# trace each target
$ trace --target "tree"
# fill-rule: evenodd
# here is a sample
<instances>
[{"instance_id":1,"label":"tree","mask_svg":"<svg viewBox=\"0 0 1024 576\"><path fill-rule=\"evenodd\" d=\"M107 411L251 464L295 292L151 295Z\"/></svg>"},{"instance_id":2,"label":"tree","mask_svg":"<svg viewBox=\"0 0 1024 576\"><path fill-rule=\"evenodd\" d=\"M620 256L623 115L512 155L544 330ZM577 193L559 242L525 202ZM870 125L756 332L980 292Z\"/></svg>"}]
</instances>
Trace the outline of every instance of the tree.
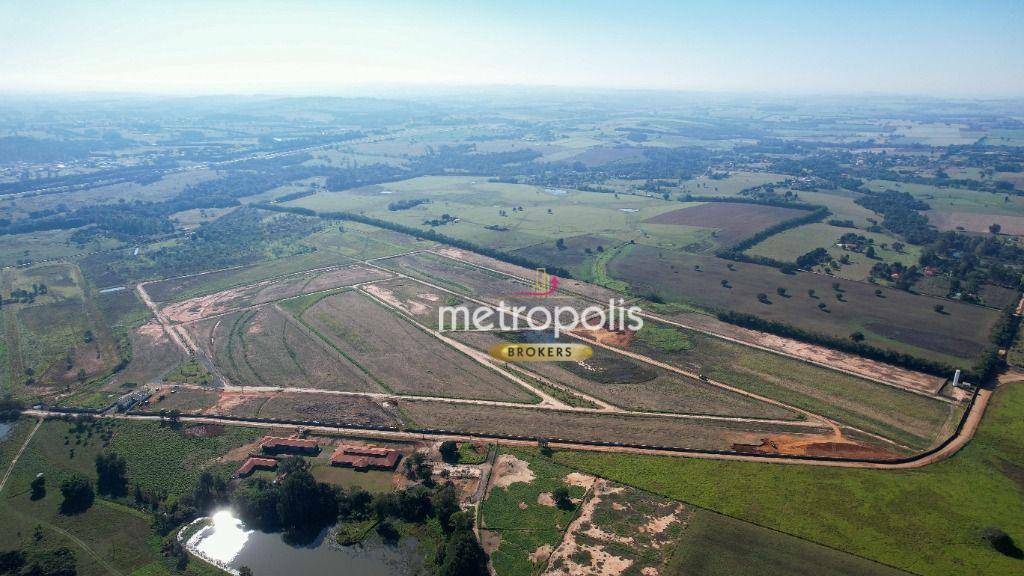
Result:
<instances>
[{"instance_id":1,"label":"tree","mask_svg":"<svg viewBox=\"0 0 1024 576\"><path fill-rule=\"evenodd\" d=\"M757 296L758 301L764 304L770 304L770 301L766 293L759 293Z\"/></svg>"},{"instance_id":2,"label":"tree","mask_svg":"<svg viewBox=\"0 0 1024 576\"><path fill-rule=\"evenodd\" d=\"M556 241L556 248L559 250L565 250L566 248L565 244L565 240L562 238L558 238Z\"/></svg>"},{"instance_id":3,"label":"tree","mask_svg":"<svg viewBox=\"0 0 1024 576\"><path fill-rule=\"evenodd\" d=\"M810 298L817 298L815 289L811 288L812 289L808 289L807 293Z\"/></svg>"},{"instance_id":4,"label":"tree","mask_svg":"<svg viewBox=\"0 0 1024 576\"><path fill-rule=\"evenodd\" d=\"M61 512L65 514L74 514L82 512L88 509L93 503L95 496L93 485L89 479L81 475L76 473L64 480L61 484L60 489L63 497L63 501L61 505Z\"/></svg>"},{"instance_id":5,"label":"tree","mask_svg":"<svg viewBox=\"0 0 1024 576\"><path fill-rule=\"evenodd\" d=\"M571 499L568 489L563 486L557 488L553 491L552 496L557 507L563 510L572 510L575 506Z\"/></svg>"},{"instance_id":6,"label":"tree","mask_svg":"<svg viewBox=\"0 0 1024 576\"><path fill-rule=\"evenodd\" d=\"M488 572L486 555L471 531L466 528L453 533L444 547L438 570L439 576L486 576Z\"/></svg>"},{"instance_id":7,"label":"tree","mask_svg":"<svg viewBox=\"0 0 1024 576\"><path fill-rule=\"evenodd\" d=\"M408 479L415 481L421 481L425 483L429 482L431 477L432 469L424 454L420 452L414 452L410 457L406 458L403 465L405 474Z\"/></svg>"},{"instance_id":8,"label":"tree","mask_svg":"<svg viewBox=\"0 0 1024 576\"><path fill-rule=\"evenodd\" d=\"M459 456L458 446L455 441L447 440L440 443L439 451L443 460L448 463L454 463L458 462Z\"/></svg>"},{"instance_id":9,"label":"tree","mask_svg":"<svg viewBox=\"0 0 1024 576\"><path fill-rule=\"evenodd\" d=\"M776 291L778 295L782 297L786 297L787 296L787 292L786 288L782 287L778 287Z\"/></svg>"},{"instance_id":10,"label":"tree","mask_svg":"<svg viewBox=\"0 0 1024 576\"><path fill-rule=\"evenodd\" d=\"M253 576L253 572L251 568L247 566L242 566L240 567L239 568L239 576Z\"/></svg>"},{"instance_id":11,"label":"tree","mask_svg":"<svg viewBox=\"0 0 1024 576\"><path fill-rule=\"evenodd\" d=\"M865 337L863 333L859 331L855 331L857 332L853 332L850 336L850 339L855 342L861 342L865 340Z\"/></svg>"},{"instance_id":12,"label":"tree","mask_svg":"<svg viewBox=\"0 0 1024 576\"><path fill-rule=\"evenodd\" d=\"M868 246L865 252L865 254L868 258L875 259L877 256L875 248L872 246Z\"/></svg>"},{"instance_id":13,"label":"tree","mask_svg":"<svg viewBox=\"0 0 1024 576\"><path fill-rule=\"evenodd\" d=\"M96 456L95 463L98 477L97 484L98 493L114 496L122 496L127 493L128 480L127 475L127 463L124 458L116 453L111 452L102 454Z\"/></svg>"},{"instance_id":14,"label":"tree","mask_svg":"<svg viewBox=\"0 0 1024 576\"><path fill-rule=\"evenodd\" d=\"M39 500L45 497L46 493L46 483L44 475L41 473L36 476L30 484L31 492L31 500Z\"/></svg>"},{"instance_id":15,"label":"tree","mask_svg":"<svg viewBox=\"0 0 1024 576\"><path fill-rule=\"evenodd\" d=\"M432 496L431 501L434 514L438 519L443 529L446 533L450 532L456 528L451 522L452 516L460 511L458 494L457 490L450 481L443 486L436 490Z\"/></svg>"},{"instance_id":16,"label":"tree","mask_svg":"<svg viewBox=\"0 0 1024 576\"><path fill-rule=\"evenodd\" d=\"M989 230L991 234L996 235L998 235L1001 231L1001 225L997 223L994 223L989 226Z\"/></svg>"},{"instance_id":17,"label":"tree","mask_svg":"<svg viewBox=\"0 0 1024 576\"><path fill-rule=\"evenodd\" d=\"M936 313L943 314L945 313L944 305L940 304L936 304L933 308Z\"/></svg>"},{"instance_id":18,"label":"tree","mask_svg":"<svg viewBox=\"0 0 1024 576\"><path fill-rule=\"evenodd\" d=\"M880 289L875 289L874 294L877 297L884 297L883 295L883 291Z\"/></svg>"},{"instance_id":19,"label":"tree","mask_svg":"<svg viewBox=\"0 0 1024 576\"><path fill-rule=\"evenodd\" d=\"M301 471L308 471L310 467L309 461L300 456L291 456L282 460L280 464L280 471L286 475Z\"/></svg>"}]
</instances>

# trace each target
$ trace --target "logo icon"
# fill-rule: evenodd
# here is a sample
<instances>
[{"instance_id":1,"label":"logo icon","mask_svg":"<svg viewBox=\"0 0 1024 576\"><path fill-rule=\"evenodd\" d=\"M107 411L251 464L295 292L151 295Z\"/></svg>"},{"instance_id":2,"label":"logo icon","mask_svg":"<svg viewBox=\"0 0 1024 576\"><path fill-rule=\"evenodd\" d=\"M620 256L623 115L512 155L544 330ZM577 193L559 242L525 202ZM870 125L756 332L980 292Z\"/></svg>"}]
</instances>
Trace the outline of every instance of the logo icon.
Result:
<instances>
[{"instance_id":1,"label":"logo icon","mask_svg":"<svg viewBox=\"0 0 1024 576\"><path fill-rule=\"evenodd\" d=\"M531 291L513 292L513 295L522 296L543 297L552 295L556 292L558 284L558 278L547 273L545 268L538 268L534 279L531 285Z\"/></svg>"}]
</instances>

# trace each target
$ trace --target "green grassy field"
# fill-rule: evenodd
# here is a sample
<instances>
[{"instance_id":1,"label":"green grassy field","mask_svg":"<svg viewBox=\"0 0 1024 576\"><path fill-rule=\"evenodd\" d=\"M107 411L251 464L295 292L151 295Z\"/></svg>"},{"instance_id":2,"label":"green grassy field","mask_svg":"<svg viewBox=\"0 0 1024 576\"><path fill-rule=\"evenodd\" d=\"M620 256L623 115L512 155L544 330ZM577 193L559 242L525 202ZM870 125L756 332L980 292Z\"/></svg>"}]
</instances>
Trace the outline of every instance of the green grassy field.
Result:
<instances>
[{"instance_id":1,"label":"green grassy field","mask_svg":"<svg viewBox=\"0 0 1024 576\"><path fill-rule=\"evenodd\" d=\"M1019 416L1024 410L1024 384L1010 383L996 392L981 427L972 441L953 458L919 469L900 471L857 470L577 452L555 452L554 461L810 540L924 575L1011 574L1020 570L1020 561L995 552L980 535L986 527L999 527L1020 544L1024 539L1024 485L1020 482L1024 465L1024 423Z\"/></svg>"},{"instance_id":2,"label":"green grassy field","mask_svg":"<svg viewBox=\"0 0 1024 576\"><path fill-rule=\"evenodd\" d=\"M844 264L834 271L835 276L852 280L861 281L867 280L872 266L879 262L900 262L908 266L917 264L921 251L920 246L906 245L900 253L890 248L891 244L899 239L889 235L837 227L822 223L814 223L795 228L771 237L749 249L747 253L754 256L763 256L783 261L794 262L800 256L819 247L826 248L831 256L838 262L844 255L850 259L851 264ZM874 241L877 257L873 260L863 254L837 247L836 243L842 235L850 231ZM814 270L821 272L823 267L817 266ZM887 247L881 248L884 243Z\"/></svg>"},{"instance_id":3,"label":"green grassy field","mask_svg":"<svg viewBox=\"0 0 1024 576\"><path fill-rule=\"evenodd\" d=\"M915 197L928 203L933 210L951 212L968 212L986 214L1024 215L1024 197L1013 195L974 191L965 189L947 188L924 184L903 183L883 180L870 180L865 183L868 188L878 191L889 189L908 192Z\"/></svg>"},{"instance_id":4,"label":"green grassy field","mask_svg":"<svg viewBox=\"0 0 1024 576\"><path fill-rule=\"evenodd\" d=\"M76 553L79 574L87 576L117 572L125 574L171 574L171 561L160 553L160 540L150 528L150 515L127 504L98 497L91 508L81 514L65 515L58 510L61 500L59 485L62 479L76 472L95 479L94 457L103 451L115 451L127 459L129 482L150 490L167 493L173 499L189 490L202 469L230 470L238 463L219 460L228 450L257 438L259 431L239 428L226 428L223 434L208 438L202 438L153 423L104 422L79 426L59 420L48 420L38 431L22 456L0 498L0 543L47 549L66 546ZM30 499L29 484L39 471L46 476L46 496L39 500ZM187 573L204 575L217 573L200 562L192 561ZM36 541L32 533L41 526L41 541Z\"/></svg>"},{"instance_id":5,"label":"green grassy field","mask_svg":"<svg viewBox=\"0 0 1024 576\"><path fill-rule=\"evenodd\" d=\"M538 573L541 567L531 563L530 555L544 545L556 547L574 515L574 510L566 510L538 503L538 497L543 493L551 492L560 487L566 487L574 498L583 497L584 491L579 487L566 484L565 478L572 470L523 451L515 450L503 450L501 454L507 454L526 462L535 479L529 482L515 482L505 487L494 486L480 508L482 526L500 535L500 545L490 556L498 576L527 576Z\"/></svg>"},{"instance_id":6,"label":"green grassy field","mask_svg":"<svg viewBox=\"0 0 1024 576\"><path fill-rule=\"evenodd\" d=\"M460 221L434 227L438 232L486 246L508 250L580 235L599 233L625 241L648 234L651 243L668 246L682 246L692 242L693 228L640 224L643 220L664 212L681 208L688 204L666 202L660 198L548 189L535 186L487 182L484 178L453 177L425 177L340 192L324 192L287 203L320 211L351 211L419 228L431 228L423 222L449 214ZM402 210L389 210L388 205L401 200L430 199L429 203Z\"/></svg>"}]
</instances>

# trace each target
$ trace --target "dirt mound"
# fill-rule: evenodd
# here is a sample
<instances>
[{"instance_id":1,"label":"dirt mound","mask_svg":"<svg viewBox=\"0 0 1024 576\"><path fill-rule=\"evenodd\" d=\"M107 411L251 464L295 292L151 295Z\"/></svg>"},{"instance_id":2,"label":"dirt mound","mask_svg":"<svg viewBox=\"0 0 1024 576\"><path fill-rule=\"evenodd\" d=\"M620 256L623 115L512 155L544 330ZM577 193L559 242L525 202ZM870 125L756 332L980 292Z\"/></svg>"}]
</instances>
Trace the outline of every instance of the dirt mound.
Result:
<instances>
[{"instance_id":1,"label":"dirt mound","mask_svg":"<svg viewBox=\"0 0 1024 576\"><path fill-rule=\"evenodd\" d=\"M510 454L501 454L496 461L492 473L492 487L508 488L511 484L519 482L528 483L532 483L535 478L535 475L527 462L521 460Z\"/></svg>"}]
</instances>

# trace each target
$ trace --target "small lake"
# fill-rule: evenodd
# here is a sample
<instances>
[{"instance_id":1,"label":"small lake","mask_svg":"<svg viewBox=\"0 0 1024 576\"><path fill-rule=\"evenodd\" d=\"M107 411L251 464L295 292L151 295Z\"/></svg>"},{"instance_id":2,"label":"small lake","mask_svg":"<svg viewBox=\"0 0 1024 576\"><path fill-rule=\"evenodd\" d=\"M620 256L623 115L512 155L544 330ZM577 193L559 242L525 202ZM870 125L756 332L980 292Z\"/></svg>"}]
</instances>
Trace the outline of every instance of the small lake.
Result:
<instances>
[{"instance_id":1,"label":"small lake","mask_svg":"<svg viewBox=\"0 0 1024 576\"><path fill-rule=\"evenodd\" d=\"M416 540L404 538L397 546L388 546L372 537L363 545L344 547L334 542L331 530L325 530L316 541L306 546L295 546L285 543L281 534L261 532L249 529L228 510L213 514L210 525L201 529L188 540L187 545L189 550L237 573L238 567L247 566L261 576L285 576L327 574L361 576L411 576L420 572L420 561Z\"/></svg>"}]
</instances>

